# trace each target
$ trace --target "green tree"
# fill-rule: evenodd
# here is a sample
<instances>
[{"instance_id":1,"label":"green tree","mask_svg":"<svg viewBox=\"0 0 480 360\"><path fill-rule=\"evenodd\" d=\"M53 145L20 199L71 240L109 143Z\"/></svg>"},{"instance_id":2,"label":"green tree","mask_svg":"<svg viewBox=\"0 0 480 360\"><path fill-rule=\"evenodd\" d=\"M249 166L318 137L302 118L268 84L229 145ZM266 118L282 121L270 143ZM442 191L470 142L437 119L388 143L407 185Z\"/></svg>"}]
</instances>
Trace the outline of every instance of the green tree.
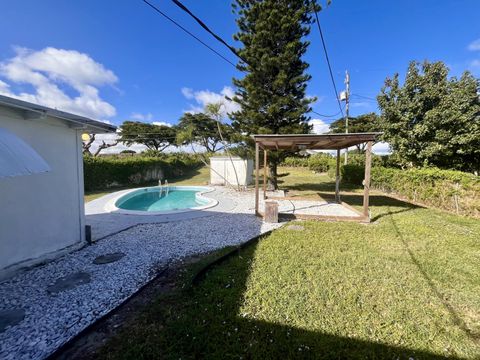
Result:
<instances>
[{"instance_id":1,"label":"green tree","mask_svg":"<svg viewBox=\"0 0 480 360\"><path fill-rule=\"evenodd\" d=\"M392 78L387 78L379 96L378 101L382 114L382 129L384 133L384 139L404 162L415 166L434 165L443 168L453 168L466 171L478 171L480 164L480 102L478 94L480 90L479 81L468 72L464 73L460 79L453 77L449 79L448 74L449 70L443 62L428 63L411 62L408 69L403 86L400 83L398 73Z\"/></svg>"},{"instance_id":2,"label":"green tree","mask_svg":"<svg viewBox=\"0 0 480 360\"><path fill-rule=\"evenodd\" d=\"M208 153L214 153L223 149L222 140L218 129L220 128L223 137L228 143L232 132L230 126L226 124L219 123L211 116L204 113L197 113L193 114L189 113L185 113L180 119L178 126L177 139L177 143L180 145L184 145L195 144L203 146Z\"/></svg>"},{"instance_id":3,"label":"green tree","mask_svg":"<svg viewBox=\"0 0 480 360\"><path fill-rule=\"evenodd\" d=\"M304 39L309 34L312 21L312 2L308 0L234 0L233 9L237 16L238 31L233 37L242 43L243 47L237 50L239 54L246 62L242 61L237 65L238 69L246 74L242 79L232 79L237 91L233 100L241 105L241 110L231 114L233 127L236 131L245 135L246 142L252 144L248 137L252 134L259 133L269 134L308 133L310 128L306 114L311 110L310 105L315 100L306 96L307 81L312 77L305 72L309 66L302 58L310 43ZM269 159L270 185L277 189L277 166L287 153L275 153Z\"/></svg>"},{"instance_id":4,"label":"green tree","mask_svg":"<svg viewBox=\"0 0 480 360\"><path fill-rule=\"evenodd\" d=\"M129 146L135 143L145 145L148 149L160 152L169 146L174 145L176 137L176 128L163 125L157 125L148 123L129 121L125 121L120 127L121 132L120 133L119 141Z\"/></svg>"},{"instance_id":5,"label":"green tree","mask_svg":"<svg viewBox=\"0 0 480 360\"><path fill-rule=\"evenodd\" d=\"M349 117L349 133L379 132L381 131L381 127L380 116L375 113L371 112L372 113L363 114L356 117ZM345 119L341 118L331 123L330 128L330 133L345 133ZM366 144L360 144L356 146L358 151L362 152L365 150Z\"/></svg>"}]
</instances>

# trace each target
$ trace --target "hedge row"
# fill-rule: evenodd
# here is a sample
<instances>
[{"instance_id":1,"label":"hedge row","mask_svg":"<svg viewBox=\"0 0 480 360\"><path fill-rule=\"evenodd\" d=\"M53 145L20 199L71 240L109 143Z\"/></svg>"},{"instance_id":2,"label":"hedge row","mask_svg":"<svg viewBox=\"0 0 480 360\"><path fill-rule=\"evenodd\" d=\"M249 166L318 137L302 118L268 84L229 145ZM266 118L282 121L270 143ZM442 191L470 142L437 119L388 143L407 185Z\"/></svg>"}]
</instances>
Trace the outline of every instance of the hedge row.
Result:
<instances>
[{"instance_id":1,"label":"hedge row","mask_svg":"<svg viewBox=\"0 0 480 360\"><path fill-rule=\"evenodd\" d=\"M291 167L306 167L310 170L317 172L327 172L330 167L335 166L335 159L328 154L324 153L320 153L305 157L289 157L285 158L281 165Z\"/></svg>"},{"instance_id":2,"label":"hedge row","mask_svg":"<svg viewBox=\"0 0 480 360\"><path fill-rule=\"evenodd\" d=\"M411 201L469 216L480 217L480 177L459 171L436 169L438 168L419 168L404 170L397 168L384 167L385 158L373 155L372 158L371 187L389 193L394 193ZM334 158L325 154L319 154L304 158L294 157L285 159L282 166L307 167L311 170L321 172L328 171L328 175L333 179L335 178L335 162ZM365 156L360 154L349 154L349 165L341 165L341 181L348 184L362 186L364 175Z\"/></svg>"},{"instance_id":3,"label":"hedge row","mask_svg":"<svg viewBox=\"0 0 480 360\"><path fill-rule=\"evenodd\" d=\"M443 170L435 168L427 168L403 170L399 169L380 167L374 167L372 170L371 186L382 191L395 193L412 201L454 212L458 214L480 217L480 178L474 175L458 171L448 170Z\"/></svg>"},{"instance_id":4,"label":"hedge row","mask_svg":"<svg viewBox=\"0 0 480 360\"><path fill-rule=\"evenodd\" d=\"M469 216L480 217L480 177L459 171L436 169L438 168L417 168L405 170L394 168L389 168L376 166L371 169L371 187L387 193L394 193L411 201ZM351 164L341 167L342 182L361 186L364 178L364 166Z\"/></svg>"},{"instance_id":5,"label":"hedge row","mask_svg":"<svg viewBox=\"0 0 480 360\"><path fill-rule=\"evenodd\" d=\"M100 157L84 156L84 182L86 191L99 190L114 187L138 185L162 179L174 178L182 175L202 165L200 158L194 155L177 153L179 154L169 154L159 157L146 157L142 156L122 157Z\"/></svg>"},{"instance_id":6,"label":"hedge row","mask_svg":"<svg viewBox=\"0 0 480 360\"><path fill-rule=\"evenodd\" d=\"M306 167L310 170L317 172L335 172L336 162L336 158L326 153L319 153L306 157L297 157L299 156L287 157L281 164L282 166L293 167ZM349 153L348 158L348 164L364 166L365 160L365 154ZM385 161L383 157L372 154L372 166L383 166ZM340 162L343 164L344 160L343 154Z\"/></svg>"}]
</instances>

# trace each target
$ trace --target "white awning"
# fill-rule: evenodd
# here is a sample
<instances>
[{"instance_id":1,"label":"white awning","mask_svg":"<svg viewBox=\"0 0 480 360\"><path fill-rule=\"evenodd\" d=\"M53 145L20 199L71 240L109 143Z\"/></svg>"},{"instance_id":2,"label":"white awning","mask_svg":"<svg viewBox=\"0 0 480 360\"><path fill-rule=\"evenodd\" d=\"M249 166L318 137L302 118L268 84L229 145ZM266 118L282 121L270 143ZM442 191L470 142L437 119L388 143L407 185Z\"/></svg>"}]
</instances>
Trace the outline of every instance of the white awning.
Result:
<instances>
[{"instance_id":1,"label":"white awning","mask_svg":"<svg viewBox=\"0 0 480 360\"><path fill-rule=\"evenodd\" d=\"M0 127L0 178L11 177L35 174L47 172L51 170L49 165L46 162L34 149L21 139L12 133Z\"/></svg>"}]
</instances>

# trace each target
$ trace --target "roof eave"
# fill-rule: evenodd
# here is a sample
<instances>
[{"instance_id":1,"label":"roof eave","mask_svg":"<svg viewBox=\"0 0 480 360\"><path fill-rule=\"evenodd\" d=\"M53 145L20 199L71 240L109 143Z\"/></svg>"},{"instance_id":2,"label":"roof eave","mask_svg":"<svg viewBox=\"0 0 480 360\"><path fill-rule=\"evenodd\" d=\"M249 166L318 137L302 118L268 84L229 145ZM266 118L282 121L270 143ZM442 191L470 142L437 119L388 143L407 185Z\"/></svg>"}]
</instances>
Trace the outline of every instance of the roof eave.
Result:
<instances>
[{"instance_id":1,"label":"roof eave","mask_svg":"<svg viewBox=\"0 0 480 360\"><path fill-rule=\"evenodd\" d=\"M69 113L39 105L27 102L17 99L0 95L0 106L4 106L21 110L24 112L24 118L29 119L43 119L49 117L51 117L63 120L69 123L72 128L92 133L107 133L116 132L116 126L81 116Z\"/></svg>"}]
</instances>

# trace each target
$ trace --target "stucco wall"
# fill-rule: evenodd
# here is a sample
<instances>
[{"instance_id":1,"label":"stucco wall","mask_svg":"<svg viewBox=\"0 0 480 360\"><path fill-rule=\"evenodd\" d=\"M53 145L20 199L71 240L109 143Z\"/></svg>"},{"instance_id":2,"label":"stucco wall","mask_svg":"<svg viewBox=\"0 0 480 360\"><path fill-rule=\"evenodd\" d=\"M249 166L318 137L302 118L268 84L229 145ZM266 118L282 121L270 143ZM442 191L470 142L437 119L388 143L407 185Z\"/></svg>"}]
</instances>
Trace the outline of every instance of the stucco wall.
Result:
<instances>
[{"instance_id":1,"label":"stucco wall","mask_svg":"<svg viewBox=\"0 0 480 360\"><path fill-rule=\"evenodd\" d=\"M82 172L81 143L79 131L68 127L63 121L51 118L31 120L25 120L19 112L0 107L0 126L15 134L26 142L44 158L51 168L51 172L10 178L0 178L0 276L18 265L33 263L32 259L41 259L47 255L84 241L83 177Z\"/></svg>"},{"instance_id":2,"label":"stucco wall","mask_svg":"<svg viewBox=\"0 0 480 360\"><path fill-rule=\"evenodd\" d=\"M211 168L210 175L210 183L213 185L226 185L226 180L232 185L237 186L237 175L238 177L238 183L242 186L250 184L252 182L253 166L253 160L245 160L240 158L234 157L231 159L228 157L210 157L210 164Z\"/></svg>"}]
</instances>

